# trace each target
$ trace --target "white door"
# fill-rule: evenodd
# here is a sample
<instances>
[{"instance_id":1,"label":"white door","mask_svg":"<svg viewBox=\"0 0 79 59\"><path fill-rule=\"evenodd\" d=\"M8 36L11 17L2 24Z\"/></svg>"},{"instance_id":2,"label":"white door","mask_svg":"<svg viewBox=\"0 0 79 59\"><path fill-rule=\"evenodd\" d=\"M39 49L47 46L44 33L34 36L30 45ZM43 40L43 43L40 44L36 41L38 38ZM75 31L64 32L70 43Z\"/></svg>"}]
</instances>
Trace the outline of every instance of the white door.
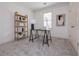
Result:
<instances>
[{"instance_id":1,"label":"white door","mask_svg":"<svg viewBox=\"0 0 79 59\"><path fill-rule=\"evenodd\" d=\"M74 47L77 52L78 52L78 42L77 38L78 26L78 22L77 24L78 20L77 22L78 18L77 19L78 15L77 8L78 10L77 6L78 7L76 2L72 3L70 3L69 18L69 36L70 40Z\"/></svg>"},{"instance_id":2,"label":"white door","mask_svg":"<svg viewBox=\"0 0 79 59\"><path fill-rule=\"evenodd\" d=\"M77 42L78 52L78 56L79 54L79 3L77 3L77 9L78 7L77 12Z\"/></svg>"}]
</instances>

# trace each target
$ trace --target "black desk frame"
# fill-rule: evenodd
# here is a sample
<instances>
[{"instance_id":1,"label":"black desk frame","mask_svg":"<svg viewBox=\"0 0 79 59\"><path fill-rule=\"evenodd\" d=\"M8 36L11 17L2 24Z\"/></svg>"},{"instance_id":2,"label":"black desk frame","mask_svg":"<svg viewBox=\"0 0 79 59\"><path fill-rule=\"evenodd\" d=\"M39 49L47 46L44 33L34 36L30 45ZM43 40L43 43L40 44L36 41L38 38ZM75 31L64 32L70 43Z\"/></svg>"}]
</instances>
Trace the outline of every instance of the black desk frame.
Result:
<instances>
[{"instance_id":1,"label":"black desk frame","mask_svg":"<svg viewBox=\"0 0 79 59\"><path fill-rule=\"evenodd\" d=\"M49 40L51 40L52 43L51 34L50 30L48 30L36 29L32 30L31 28L30 33L29 41L32 41L33 43L34 39L35 39L39 37L39 35L38 31L43 31L44 32L43 41L43 45L46 44L49 46ZM35 34L35 38L33 36L33 31L37 32ZM47 38L49 37L50 39Z\"/></svg>"}]
</instances>

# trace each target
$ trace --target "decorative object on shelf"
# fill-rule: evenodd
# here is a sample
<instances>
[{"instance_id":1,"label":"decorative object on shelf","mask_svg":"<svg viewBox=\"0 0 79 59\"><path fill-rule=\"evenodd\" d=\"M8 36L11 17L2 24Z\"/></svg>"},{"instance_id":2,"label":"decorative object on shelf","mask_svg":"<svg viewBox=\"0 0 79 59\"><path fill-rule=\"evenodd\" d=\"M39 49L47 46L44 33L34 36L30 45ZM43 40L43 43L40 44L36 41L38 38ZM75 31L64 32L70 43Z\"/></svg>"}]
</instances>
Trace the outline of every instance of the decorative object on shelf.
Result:
<instances>
[{"instance_id":1,"label":"decorative object on shelf","mask_svg":"<svg viewBox=\"0 0 79 59\"><path fill-rule=\"evenodd\" d=\"M64 26L65 24L65 14L59 14L61 15L57 15L56 18L56 25L59 26Z\"/></svg>"},{"instance_id":2,"label":"decorative object on shelf","mask_svg":"<svg viewBox=\"0 0 79 59\"><path fill-rule=\"evenodd\" d=\"M22 28L22 33L24 30L24 28Z\"/></svg>"},{"instance_id":3,"label":"decorative object on shelf","mask_svg":"<svg viewBox=\"0 0 79 59\"><path fill-rule=\"evenodd\" d=\"M18 18L21 20L21 17Z\"/></svg>"},{"instance_id":4,"label":"decorative object on shelf","mask_svg":"<svg viewBox=\"0 0 79 59\"><path fill-rule=\"evenodd\" d=\"M15 14L14 18L15 16L14 21L15 25L14 23L14 28L15 32L14 30L15 34L15 38L16 40L21 39L26 39L24 38L28 37L28 16L25 16L21 15L17 12L15 12ZM26 27L26 25L27 25L27 26ZM27 30L26 31L26 29L27 29Z\"/></svg>"},{"instance_id":5,"label":"decorative object on shelf","mask_svg":"<svg viewBox=\"0 0 79 59\"><path fill-rule=\"evenodd\" d=\"M25 19L26 18L23 18L23 22Z\"/></svg>"}]
</instances>

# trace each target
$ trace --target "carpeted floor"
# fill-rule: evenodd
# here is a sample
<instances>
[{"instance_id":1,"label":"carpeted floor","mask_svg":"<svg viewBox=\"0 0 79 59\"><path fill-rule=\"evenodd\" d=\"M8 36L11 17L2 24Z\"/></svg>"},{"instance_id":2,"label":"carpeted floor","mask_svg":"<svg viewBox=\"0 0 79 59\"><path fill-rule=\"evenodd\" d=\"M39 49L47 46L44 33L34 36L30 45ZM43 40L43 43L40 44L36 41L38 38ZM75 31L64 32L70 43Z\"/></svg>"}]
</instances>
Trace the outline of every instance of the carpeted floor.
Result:
<instances>
[{"instance_id":1,"label":"carpeted floor","mask_svg":"<svg viewBox=\"0 0 79 59\"><path fill-rule=\"evenodd\" d=\"M0 56L77 56L77 53L76 52L69 41L66 39L62 39L52 38L52 42L49 41L50 45L49 47L46 45L42 46L42 38L34 40L33 44L31 41L30 43L27 37L27 39L21 40L10 42L0 45Z\"/></svg>"}]
</instances>

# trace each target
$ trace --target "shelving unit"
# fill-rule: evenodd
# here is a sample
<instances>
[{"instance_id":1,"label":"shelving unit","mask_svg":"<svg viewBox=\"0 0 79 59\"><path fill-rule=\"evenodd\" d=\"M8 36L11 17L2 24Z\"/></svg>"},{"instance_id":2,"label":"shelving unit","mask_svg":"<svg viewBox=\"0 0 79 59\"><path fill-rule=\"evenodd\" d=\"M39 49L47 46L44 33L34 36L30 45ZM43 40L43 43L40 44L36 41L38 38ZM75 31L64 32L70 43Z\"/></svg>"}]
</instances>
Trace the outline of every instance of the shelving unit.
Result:
<instances>
[{"instance_id":1,"label":"shelving unit","mask_svg":"<svg viewBox=\"0 0 79 59\"><path fill-rule=\"evenodd\" d=\"M14 29L15 35L14 33L15 37L15 40L24 39L27 37L28 37L28 16L25 16L21 15L17 12L15 12L14 19Z\"/></svg>"}]
</instances>

